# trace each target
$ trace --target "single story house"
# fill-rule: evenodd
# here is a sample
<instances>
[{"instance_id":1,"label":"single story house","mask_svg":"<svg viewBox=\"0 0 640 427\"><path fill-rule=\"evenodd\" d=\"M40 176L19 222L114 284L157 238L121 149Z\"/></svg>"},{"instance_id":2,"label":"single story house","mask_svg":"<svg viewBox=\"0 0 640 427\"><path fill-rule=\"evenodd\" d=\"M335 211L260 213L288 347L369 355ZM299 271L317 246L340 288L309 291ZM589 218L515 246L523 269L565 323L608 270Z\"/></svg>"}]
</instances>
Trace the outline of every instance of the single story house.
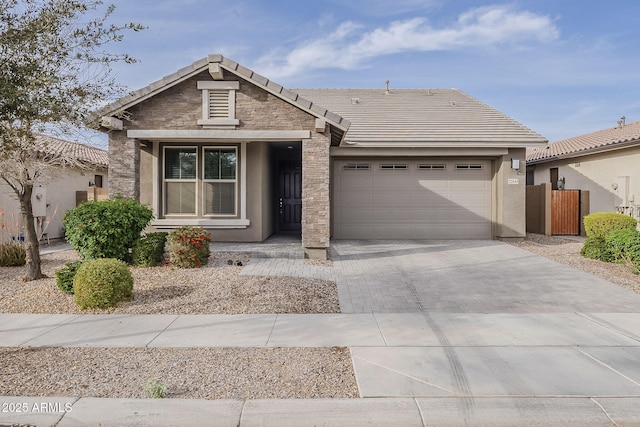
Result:
<instances>
[{"instance_id":1,"label":"single story house","mask_svg":"<svg viewBox=\"0 0 640 427\"><path fill-rule=\"evenodd\" d=\"M262 241L274 233L300 233L307 257L325 258L332 239L497 239L520 238L525 235L525 192L524 163L526 147L546 144L546 139L494 109L455 89L375 89L288 89L221 55L210 55L101 109L95 116L92 127L109 133L109 194L136 198L153 208L156 218L152 225L157 229L170 229L183 225L203 226L213 232L214 241Z\"/></svg>"},{"instance_id":2,"label":"single story house","mask_svg":"<svg viewBox=\"0 0 640 427\"><path fill-rule=\"evenodd\" d=\"M527 182L532 185L550 182L553 189L576 189L589 191L589 212L618 212L631 215L640 220L640 121L629 123L622 117L616 126L590 133L554 142L545 147L532 148L527 151Z\"/></svg>"},{"instance_id":3,"label":"single story house","mask_svg":"<svg viewBox=\"0 0 640 427\"><path fill-rule=\"evenodd\" d=\"M78 201L77 193L84 194L84 200L89 189L93 190L107 185L108 169L108 151L96 147L39 134L35 139L40 151L46 154L61 155L78 160L82 167L67 166L49 174L50 178L49 182L38 184L34 190L32 199L34 215L39 222L38 226L40 230L46 227L45 233L48 238L64 238L62 219L66 211L75 207ZM4 220L13 232L22 232L22 220L20 214L20 206L14 191L0 178L0 211L4 212Z\"/></svg>"}]
</instances>

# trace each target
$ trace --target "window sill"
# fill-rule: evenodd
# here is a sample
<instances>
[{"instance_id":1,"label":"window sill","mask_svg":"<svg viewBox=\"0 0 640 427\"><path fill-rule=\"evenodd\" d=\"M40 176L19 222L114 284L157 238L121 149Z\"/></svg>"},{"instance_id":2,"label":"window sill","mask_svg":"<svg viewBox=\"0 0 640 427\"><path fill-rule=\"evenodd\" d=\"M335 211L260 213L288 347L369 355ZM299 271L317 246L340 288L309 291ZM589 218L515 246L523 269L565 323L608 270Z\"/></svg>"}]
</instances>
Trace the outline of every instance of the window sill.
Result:
<instances>
[{"instance_id":1,"label":"window sill","mask_svg":"<svg viewBox=\"0 0 640 427\"><path fill-rule=\"evenodd\" d=\"M153 221L150 225L158 229L171 229L183 226L200 226L204 228L215 229L246 229L250 224L250 219L202 219L162 219Z\"/></svg>"},{"instance_id":2,"label":"window sill","mask_svg":"<svg viewBox=\"0 0 640 427\"><path fill-rule=\"evenodd\" d=\"M239 119L198 119L197 124L202 126L205 128L234 128L239 125Z\"/></svg>"}]
</instances>

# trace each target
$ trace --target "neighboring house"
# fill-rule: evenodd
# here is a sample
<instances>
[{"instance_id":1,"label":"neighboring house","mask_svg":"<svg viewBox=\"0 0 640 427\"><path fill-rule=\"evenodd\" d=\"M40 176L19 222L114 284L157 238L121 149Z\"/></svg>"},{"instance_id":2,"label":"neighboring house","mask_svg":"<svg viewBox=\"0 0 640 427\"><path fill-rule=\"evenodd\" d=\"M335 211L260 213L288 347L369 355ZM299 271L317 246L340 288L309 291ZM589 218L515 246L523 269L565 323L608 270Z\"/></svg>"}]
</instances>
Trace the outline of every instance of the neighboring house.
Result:
<instances>
[{"instance_id":1,"label":"neighboring house","mask_svg":"<svg viewBox=\"0 0 640 427\"><path fill-rule=\"evenodd\" d=\"M553 189L576 189L589 191L589 212L620 212L639 218L640 196L640 121L627 124L623 116L617 126L551 143L546 147L527 150L527 184L538 184L550 182Z\"/></svg>"},{"instance_id":2,"label":"neighboring house","mask_svg":"<svg viewBox=\"0 0 640 427\"><path fill-rule=\"evenodd\" d=\"M152 207L157 219L152 224L156 229L171 229L181 225L200 225L212 231L214 241L262 241L274 233L300 233L307 257L326 258L331 239L467 239L520 238L525 235L525 183L523 167L526 147L546 144L546 139L501 113L455 89L287 89L221 55L211 55L105 107L96 114L92 127L109 132L109 194L133 197Z\"/></svg>"},{"instance_id":3,"label":"neighboring house","mask_svg":"<svg viewBox=\"0 0 640 427\"><path fill-rule=\"evenodd\" d=\"M42 135L37 135L36 143L40 145L44 153L59 154L63 153L67 156L78 160L84 164L84 168L66 167L56 172L58 179L34 188L34 193L32 199L34 214L40 223L40 227L46 227L47 238L64 238L62 219L66 211L76 206L77 202L76 192L83 192L86 201L86 194L89 187L107 185L108 167L108 152L99 148ZM21 228L22 220L20 216L20 209L18 200L13 191L4 181L0 179L0 208L5 214L4 220L8 223L12 229Z\"/></svg>"}]
</instances>

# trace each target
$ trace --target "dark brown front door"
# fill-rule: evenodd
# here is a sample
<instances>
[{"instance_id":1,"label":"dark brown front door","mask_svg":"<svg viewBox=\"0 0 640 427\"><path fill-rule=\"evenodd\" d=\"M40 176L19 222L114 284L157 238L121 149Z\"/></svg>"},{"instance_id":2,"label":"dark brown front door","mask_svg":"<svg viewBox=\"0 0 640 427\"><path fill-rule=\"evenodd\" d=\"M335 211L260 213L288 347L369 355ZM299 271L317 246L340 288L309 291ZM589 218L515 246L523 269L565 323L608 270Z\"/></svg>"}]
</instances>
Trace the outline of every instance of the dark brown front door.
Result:
<instances>
[{"instance_id":1,"label":"dark brown front door","mask_svg":"<svg viewBox=\"0 0 640 427\"><path fill-rule=\"evenodd\" d=\"M279 216L278 225L279 231L296 232L301 230L302 198L301 199L302 173L300 166L281 169L279 180L279 197L278 201L279 207Z\"/></svg>"}]
</instances>

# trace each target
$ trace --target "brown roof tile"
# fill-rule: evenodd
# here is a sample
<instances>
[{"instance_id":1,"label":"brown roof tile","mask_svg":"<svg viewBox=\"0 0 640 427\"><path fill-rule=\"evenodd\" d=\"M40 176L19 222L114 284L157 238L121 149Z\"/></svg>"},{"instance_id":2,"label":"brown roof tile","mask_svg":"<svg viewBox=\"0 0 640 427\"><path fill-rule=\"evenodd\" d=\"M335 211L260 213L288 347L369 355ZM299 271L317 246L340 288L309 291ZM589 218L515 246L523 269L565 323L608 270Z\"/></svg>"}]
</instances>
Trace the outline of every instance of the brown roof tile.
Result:
<instances>
[{"instance_id":1,"label":"brown roof tile","mask_svg":"<svg viewBox=\"0 0 640 427\"><path fill-rule=\"evenodd\" d=\"M617 148L624 144L635 143L640 144L640 121L636 121L622 126L618 126L550 143L547 147L541 147L528 149L526 159L528 163L539 163L560 158L574 157L586 154L592 152L604 151Z\"/></svg>"},{"instance_id":2,"label":"brown roof tile","mask_svg":"<svg viewBox=\"0 0 640 427\"><path fill-rule=\"evenodd\" d=\"M54 154L69 154L70 156L88 164L99 167L108 167L109 163L108 151L99 148L83 144L60 139L45 135L39 134L36 137L36 144L40 147L42 151Z\"/></svg>"}]
</instances>

